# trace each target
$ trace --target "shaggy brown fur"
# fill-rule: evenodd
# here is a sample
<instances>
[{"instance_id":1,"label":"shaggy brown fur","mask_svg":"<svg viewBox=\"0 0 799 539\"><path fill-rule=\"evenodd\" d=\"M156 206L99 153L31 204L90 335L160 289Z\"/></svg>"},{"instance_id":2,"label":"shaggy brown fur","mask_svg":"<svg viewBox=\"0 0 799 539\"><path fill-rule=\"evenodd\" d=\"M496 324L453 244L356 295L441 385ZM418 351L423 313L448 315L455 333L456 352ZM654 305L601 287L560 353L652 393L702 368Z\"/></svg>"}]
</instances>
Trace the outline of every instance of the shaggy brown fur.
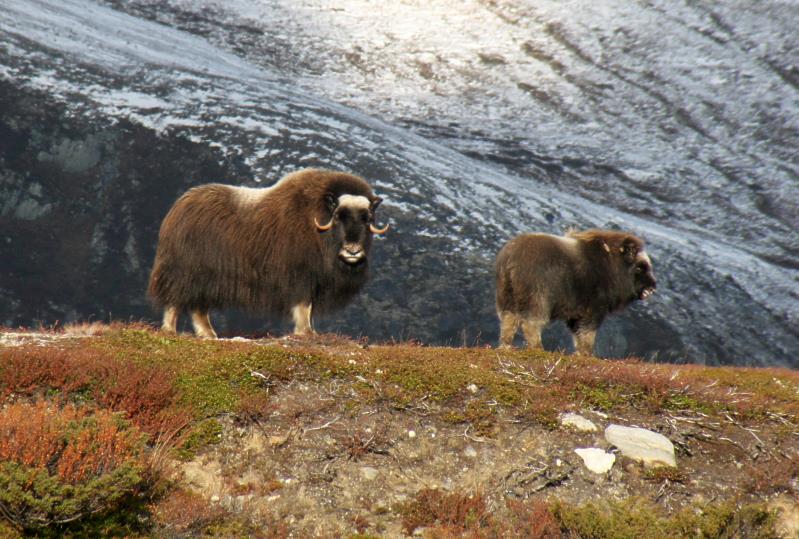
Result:
<instances>
[{"instance_id":1,"label":"shaggy brown fur","mask_svg":"<svg viewBox=\"0 0 799 539\"><path fill-rule=\"evenodd\" d=\"M577 340L576 345L578 352L592 353L596 331L607 314L621 309L633 301L646 298L654 292L656 284L650 260L644 250L644 241L630 233L602 230L588 230L581 232L570 232L564 237L542 234L525 234L514 238L501 249L496 260L496 305L500 323L500 345L510 346L520 325L530 348L541 347L540 331L552 320L564 320Z\"/></svg>"},{"instance_id":2,"label":"shaggy brown fur","mask_svg":"<svg viewBox=\"0 0 799 539\"><path fill-rule=\"evenodd\" d=\"M210 308L242 307L255 311L294 316L296 333L310 332L311 309L324 312L346 305L367 281L368 255L372 241L370 226L374 220L374 212L381 201L363 179L348 173L315 169L307 169L286 176L271 188L247 189L218 184L208 184L191 189L177 200L163 221L148 292L155 303L165 309L163 330L174 331L179 312L190 310L197 334L209 337L215 336L207 316ZM314 223L332 223L331 229L322 231ZM338 203L343 200L359 202L357 208Z\"/></svg>"}]
</instances>

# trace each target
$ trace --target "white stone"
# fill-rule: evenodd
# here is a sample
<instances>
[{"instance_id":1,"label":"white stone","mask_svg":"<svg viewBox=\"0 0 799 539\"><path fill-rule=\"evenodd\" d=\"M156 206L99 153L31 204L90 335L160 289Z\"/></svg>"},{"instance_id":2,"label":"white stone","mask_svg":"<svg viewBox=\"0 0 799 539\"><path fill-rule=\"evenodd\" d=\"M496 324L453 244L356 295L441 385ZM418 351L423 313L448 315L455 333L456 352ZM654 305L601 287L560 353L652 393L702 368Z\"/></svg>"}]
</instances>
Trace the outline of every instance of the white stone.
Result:
<instances>
[{"instance_id":1,"label":"white stone","mask_svg":"<svg viewBox=\"0 0 799 539\"><path fill-rule=\"evenodd\" d=\"M416 437L416 432L413 430L409 430L407 434L410 439L412 439Z\"/></svg>"},{"instance_id":2,"label":"white stone","mask_svg":"<svg viewBox=\"0 0 799 539\"><path fill-rule=\"evenodd\" d=\"M676 468L676 461L673 444L663 435L646 429L635 427L628 427L612 424L605 429L605 438L607 442L618 448L624 456L628 457L641 462L648 466L668 465Z\"/></svg>"},{"instance_id":3,"label":"white stone","mask_svg":"<svg viewBox=\"0 0 799 539\"><path fill-rule=\"evenodd\" d=\"M615 462L615 455L612 453L608 453L599 448L578 448L574 450L582 459L586 467L591 471L598 474L602 474L608 472L612 467Z\"/></svg>"},{"instance_id":4,"label":"white stone","mask_svg":"<svg viewBox=\"0 0 799 539\"><path fill-rule=\"evenodd\" d=\"M471 446L467 446L464 451L464 454L466 457L473 458L477 457L478 454L476 450Z\"/></svg>"},{"instance_id":5,"label":"white stone","mask_svg":"<svg viewBox=\"0 0 799 539\"><path fill-rule=\"evenodd\" d=\"M365 480L374 480L378 475L378 470L372 467L361 467L361 473Z\"/></svg>"},{"instance_id":6,"label":"white stone","mask_svg":"<svg viewBox=\"0 0 799 539\"><path fill-rule=\"evenodd\" d=\"M564 413L559 416L559 419L562 426L570 426L581 432L595 432L599 430L596 424L590 420L578 414L572 413Z\"/></svg>"},{"instance_id":7,"label":"white stone","mask_svg":"<svg viewBox=\"0 0 799 539\"><path fill-rule=\"evenodd\" d=\"M476 394L477 393L479 389L477 385L473 383L467 386L467 390L474 394Z\"/></svg>"}]
</instances>

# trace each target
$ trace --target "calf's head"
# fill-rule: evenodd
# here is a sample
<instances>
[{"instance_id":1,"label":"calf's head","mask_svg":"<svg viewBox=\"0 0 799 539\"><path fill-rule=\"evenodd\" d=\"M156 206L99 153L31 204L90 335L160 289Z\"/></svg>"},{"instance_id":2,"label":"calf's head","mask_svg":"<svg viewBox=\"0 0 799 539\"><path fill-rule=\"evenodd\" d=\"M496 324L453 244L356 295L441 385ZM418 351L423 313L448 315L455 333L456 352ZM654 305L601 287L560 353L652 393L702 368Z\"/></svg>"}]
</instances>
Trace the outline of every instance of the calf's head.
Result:
<instances>
[{"instance_id":1,"label":"calf's head","mask_svg":"<svg viewBox=\"0 0 799 539\"><path fill-rule=\"evenodd\" d=\"M373 234L384 234L388 229L388 225L382 228L377 227L375 223L375 211L382 201L381 197L360 195L344 194L337 197L328 193L325 198L325 205L331 217L327 224L320 224L316 217L314 220L317 230L326 235L325 241L333 248L339 261L347 266L355 267L365 263L371 246Z\"/></svg>"},{"instance_id":2,"label":"calf's head","mask_svg":"<svg viewBox=\"0 0 799 539\"><path fill-rule=\"evenodd\" d=\"M655 292L657 284L651 260L647 253L645 252L643 244L630 240L624 242L621 248L622 255L630 273L633 290L635 299L645 300Z\"/></svg>"}]
</instances>

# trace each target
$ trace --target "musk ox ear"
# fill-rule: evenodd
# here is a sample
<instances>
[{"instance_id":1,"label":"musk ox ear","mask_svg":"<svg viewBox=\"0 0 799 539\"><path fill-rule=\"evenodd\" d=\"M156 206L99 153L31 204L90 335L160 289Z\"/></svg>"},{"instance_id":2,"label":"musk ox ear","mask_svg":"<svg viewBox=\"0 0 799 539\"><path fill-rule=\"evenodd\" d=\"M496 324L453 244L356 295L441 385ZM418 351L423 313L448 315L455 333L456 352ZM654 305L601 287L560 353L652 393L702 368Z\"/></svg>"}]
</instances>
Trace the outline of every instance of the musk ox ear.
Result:
<instances>
[{"instance_id":1,"label":"musk ox ear","mask_svg":"<svg viewBox=\"0 0 799 539\"><path fill-rule=\"evenodd\" d=\"M327 193L324 197L324 201L326 206L332 214L335 210L338 204L337 200L332 193Z\"/></svg>"},{"instance_id":2,"label":"musk ox ear","mask_svg":"<svg viewBox=\"0 0 799 539\"><path fill-rule=\"evenodd\" d=\"M382 198L378 196L374 196L371 200L370 205L370 209L373 213L379 207L383 200Z\"/></svg>"}]
</instances>

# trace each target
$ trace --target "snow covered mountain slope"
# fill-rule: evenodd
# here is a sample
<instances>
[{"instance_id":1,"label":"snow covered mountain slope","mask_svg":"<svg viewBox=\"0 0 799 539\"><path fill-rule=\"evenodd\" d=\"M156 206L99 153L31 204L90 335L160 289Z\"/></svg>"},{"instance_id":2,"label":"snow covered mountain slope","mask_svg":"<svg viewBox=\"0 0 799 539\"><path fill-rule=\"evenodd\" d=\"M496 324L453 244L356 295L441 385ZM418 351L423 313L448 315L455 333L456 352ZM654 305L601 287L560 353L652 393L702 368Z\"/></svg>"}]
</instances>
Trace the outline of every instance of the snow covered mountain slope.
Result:
<instances>
[{"instance_id":1,"label":"snow covered mountain slope","mask_svg":"<svg viewBox=\"0 0 799 539\"><path fill-rule=\"evenodd\" d=\"M364 2L119 2L7 0L0 14L0 201L0 256L10 261L0 282L0 320L9 325L90 317L152 317L143 294L160 218L183 189L207 181L265 185L302 165L351 169L369 179L382 196L393 231L375 246L374 278L362 298L320 328L376 338L414 338L439 343L494 342L498 332L493 307L492 258L504 240L527 229L560 232L571 226L613 226L634 231L648 240L660 283L655 298L607 321L597 340L600 354L614 356L633 354L675 361L799 365L799 276L797 124L796 39L784 20L797 9L777 2L765 7L597 3L408 2L369 10ZM235 313L221 314L222 328L255 327ZM747 13L731 27L725 23L738 8ZM668 47L659 33L674 31Z\"/></svg>"}]
</instances>

